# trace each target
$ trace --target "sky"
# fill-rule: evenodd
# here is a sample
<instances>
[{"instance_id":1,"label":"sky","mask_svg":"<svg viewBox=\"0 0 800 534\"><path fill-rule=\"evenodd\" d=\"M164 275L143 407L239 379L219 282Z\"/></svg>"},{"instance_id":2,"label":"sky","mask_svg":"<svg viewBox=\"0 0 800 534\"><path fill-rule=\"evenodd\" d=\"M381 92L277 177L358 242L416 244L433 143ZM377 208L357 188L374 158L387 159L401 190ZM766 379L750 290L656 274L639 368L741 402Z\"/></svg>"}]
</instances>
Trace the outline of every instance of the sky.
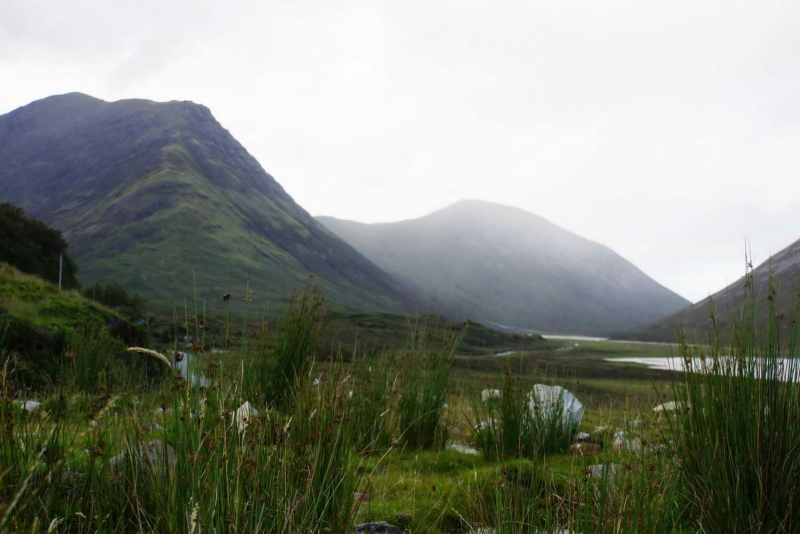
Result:
<instances>
[{"instance_id":1,"label":"sky","mask_svg":"<svg viewBox=\"0 0 800 534\"><path fill-rule=\"evenodd\" d=\"M659 282L694 302L738 279L744 273L746 245L758 264L800 237L800 1L492 0L280 0L100 0L0 0L0 114L49 95L77 91L110 101L122 99L187 100L204 104L310 214L368 222L396 221L421 216L466 197L521 207L576 233L609 246Z\"/></svg>"}]
</instances>

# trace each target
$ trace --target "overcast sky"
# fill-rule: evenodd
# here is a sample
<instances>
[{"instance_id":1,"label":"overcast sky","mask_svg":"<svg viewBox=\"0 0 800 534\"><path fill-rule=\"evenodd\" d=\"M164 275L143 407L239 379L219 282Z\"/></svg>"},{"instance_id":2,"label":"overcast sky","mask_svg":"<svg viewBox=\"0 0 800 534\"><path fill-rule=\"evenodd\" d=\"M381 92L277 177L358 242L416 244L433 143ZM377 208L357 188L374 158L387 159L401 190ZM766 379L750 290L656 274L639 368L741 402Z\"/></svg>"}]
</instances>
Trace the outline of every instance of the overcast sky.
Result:
<instances>
[{"instance_id":1,"label":"overcast sky","mask_svg":"<svg viewBox=\"0 0 800 534\"><path fill-rule=\"evenodd\" d=\"M664 285L696 302L743 274L745 239L759 263L800 236L800 1L499 0L372 0L341 2L331 0L187 1L156 0L116 1L0 0L0 114L52 94L79 91L104 99L190 100L205 105L309 213L371 222L416 218L465 197L523 207L583 236L607 244Z\"/></svg>"}]
</instances>

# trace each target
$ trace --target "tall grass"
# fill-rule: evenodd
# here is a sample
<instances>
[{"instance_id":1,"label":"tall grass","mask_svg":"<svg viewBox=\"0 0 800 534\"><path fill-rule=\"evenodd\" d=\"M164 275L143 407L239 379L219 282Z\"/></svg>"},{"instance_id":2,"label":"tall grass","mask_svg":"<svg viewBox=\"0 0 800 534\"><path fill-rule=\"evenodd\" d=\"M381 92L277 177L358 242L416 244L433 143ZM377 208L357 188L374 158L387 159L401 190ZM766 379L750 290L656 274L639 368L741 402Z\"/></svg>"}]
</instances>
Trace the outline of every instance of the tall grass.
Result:
<instances>
[{"instance_id":1,"label":"tall grass","mask_svg":"<svg viewBox=\"0 0 800 534\"><path fill-rule=\"evenodd\" d=\"M470 518L468 531L475 533L522 534L666 534L687 532L677 493L675 461L672 457L648 451L637 453L626 452L620 456L605 455L595 458L575 458L575 467L570 475L554 474L545 465L527 460L515 460L504 463L499 470L497 479L477 493L473 508L463 514ZM600 476L591 476L593 461L604 467Z\"/></svg>"},{"instance_id":2,"label":"tall grass","mask_svg":"<svg viewBox=\"0 0 800 534\"><path fill-rule=\"evenodd\" d=\"M562 453L568 450L577 429L570 419L564 416L564 403L563 392L546 405L540 405L537 398L533 397L529 381L515 374L508 366L505 371L499 398L483 399L480 389L474 388L468 393L471 410L470 424L476 441L485 458L491 462L508 458L541 458L550 454Z\"/></svg>"},{"instance_id":3,"label":"tall grass","mask_svg":"<svg viewBox=\"0 0 800 534\"><path fill-rule=\"evenodd\" d=\"M708 346L690 345L682 336L681 351L688 372L674 386L675 397L683 406L672 419L679 453L686 499L693 505L698 525L706 533L787 533L800 531L800 382L800 363L798 359L798 316L784 317L774 306L778 289L770 275L767 295L760 297L755 293L753 274L749 272L745 279L746 302L728 337L718 329L715 310L711 307L712 335ZM759 326L756 321L758 308L765 305L769 311L766 325Z\"/></svg>"},{"instance_id":4,"label":"tall grass","mask_svg":"<svg viewBox=\"0 0 800 534\"><path fill-rule=\"evenodd\" d=\"M248 349L245 357L247 369L243 376L245 392L249 399L259 402L285 406L289 403L297 378L306 378L310 367L314 359L317 343L327 321L327 317L323 311L323 299L321 287L311 287L304 291L295 293L291 297L288 310L279 321L275 336L271 340L264 329L259 332Z\"/></svg>"},{"instance_id":5,"label":"tall grass","mask_svg":"<svg viewBox=\"0 0 800 534\"><path fill-rule=\"evenodd\" d=\"M449 382L452 371L452 361L464 333L453 331L449 328L442 329L430 328L424 320L417 319L410 326L409 338L405 347L400 356L401 370L399 394L399 429L404 443L413 449L423 449L442 448L447 440L447 429L443 422L444 406Z\"/></svg>"}]
</instances>

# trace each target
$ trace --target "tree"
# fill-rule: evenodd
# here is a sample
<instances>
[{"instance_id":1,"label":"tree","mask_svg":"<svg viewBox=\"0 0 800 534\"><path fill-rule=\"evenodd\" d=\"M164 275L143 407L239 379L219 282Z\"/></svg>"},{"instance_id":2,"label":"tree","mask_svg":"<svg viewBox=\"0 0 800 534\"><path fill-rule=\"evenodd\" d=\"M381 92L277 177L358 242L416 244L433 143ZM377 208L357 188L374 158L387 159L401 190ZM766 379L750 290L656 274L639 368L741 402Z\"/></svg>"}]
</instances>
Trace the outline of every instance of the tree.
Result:
<instances>
[{"instance_id":1,"label":"tree","mask_svg":"<svg viewBox=\"0 0 800 534\"><path fill-rule=\"evenodd\" d=\"M69 246L59 230L51 228L41 221L26 217L23 209L4 202L0 207L0 260L9 263L25 273L37 275L54 283L58 283L59 277L60 259L63 254L62 286L68 289L81 287L77 278L78 266L66 253Z\"/></svg>"}]
</instances>

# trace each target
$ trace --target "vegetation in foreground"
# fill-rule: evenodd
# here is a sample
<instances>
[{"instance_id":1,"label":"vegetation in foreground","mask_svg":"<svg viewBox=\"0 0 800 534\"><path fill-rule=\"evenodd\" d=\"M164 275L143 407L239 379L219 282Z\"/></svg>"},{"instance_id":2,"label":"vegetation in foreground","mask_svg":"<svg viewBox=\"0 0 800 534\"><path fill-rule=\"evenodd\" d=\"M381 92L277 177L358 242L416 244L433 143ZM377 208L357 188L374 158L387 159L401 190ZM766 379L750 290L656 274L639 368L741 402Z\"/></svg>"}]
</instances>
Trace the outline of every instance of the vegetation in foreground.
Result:
<instances>
[{"instance_id":1,"label":"vegetation in foreground","mask_svg":"<svg viewBox=\"0 0 800 534\"><path fill-rule=\"evenodd\" d=\"M318 292L299 293L274 332L264 328L248 334L235 347L222 344L212 351L197 316L184 316L183 328L197 334L186 351L175 342L166 353L124 350L101 325L77 330L60 361L57 380L34 393L19 387L12 353L5 349L0 370L0 532L349 532L358 522L385 521L418 532L533 533L551 532L610 533L792 533L798 531L798 389L796 320L778 318L763 332L753 327L751 310L744 311L733 337L702 347L680 346L689 366L703 364L702 372L674 375L669 403L638 417L634 406L612 412L588 403L582 423L575 423L562 395L531 409L534 382L559 382L574 390L578 379L531 376L523 358L505 360L500 374L487 365L467 375L456 354L461 332L414 320L403 347L381 351L355 349L347 359L317 350L328 320ZM488 381L494 381L497 393L482 395Z\"/></svg>"}]
</instances>

